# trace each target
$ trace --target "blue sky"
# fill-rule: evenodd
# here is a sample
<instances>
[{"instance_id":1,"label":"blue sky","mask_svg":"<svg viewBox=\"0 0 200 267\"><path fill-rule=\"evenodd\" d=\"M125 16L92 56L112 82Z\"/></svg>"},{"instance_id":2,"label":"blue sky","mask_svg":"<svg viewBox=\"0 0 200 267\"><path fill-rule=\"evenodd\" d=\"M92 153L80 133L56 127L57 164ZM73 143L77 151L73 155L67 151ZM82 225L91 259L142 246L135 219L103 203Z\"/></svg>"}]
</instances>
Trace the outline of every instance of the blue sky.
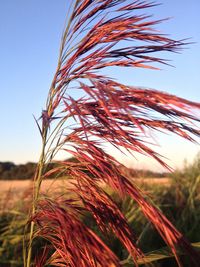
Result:
<instances>
[{"instance_id":1,"label":"blue sky","mask_svg":"<svg viewBox=\"0 0 200 267\"><path fill-rule=\"evenodd\" d=\"M0 161L13 161L17 163L23 163L29 161L36 161L39 155L40 147L40 137L32 115L39 117L42 109L45 103L45 99L56 67L61 34L63 29L67 9L69 1L65 0L28 0L0 0L0 38L1 42L0 57L1 85L0 90L1 94L0 101L0 123L1 127L0 136ZM199 0L182 0L166 1L162 0L162 5L144 11L153 14L156 19L168 17L173 17L171 19L158 26L158 29L176 39L180 39L191 37L191 41L196 42L195 44L191 44L180 54L166 54L165 57L172 60L173 67L162 66L163 70L159 71L128 69L113 74L126 84L144 86L157 89L181 96L195 101L200 102L200 92L199 87L200 71L200 18L199 14L200 10L200 4ZM161 153L169 158L168 163L175 167L180 167L186 157L190 162L200 149L200 147L179 138L158 135L158 141L162 147L157 149ZM138 157L137 161L125 159L129 166L134 166L141 167L144 165L155 169L160 168L154 162Z\"/></svg>"}]
</instances>

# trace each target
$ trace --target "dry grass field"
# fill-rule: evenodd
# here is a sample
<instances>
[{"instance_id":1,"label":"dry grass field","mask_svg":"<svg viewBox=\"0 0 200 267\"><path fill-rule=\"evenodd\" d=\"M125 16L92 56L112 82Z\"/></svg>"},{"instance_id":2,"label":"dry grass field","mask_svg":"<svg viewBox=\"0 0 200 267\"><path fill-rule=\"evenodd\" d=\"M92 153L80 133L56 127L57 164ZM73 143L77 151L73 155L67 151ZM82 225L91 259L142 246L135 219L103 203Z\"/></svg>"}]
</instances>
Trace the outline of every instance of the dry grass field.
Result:
<instances>
[{"instance_id":1,"label":"dry grass field","mask_svg":"<svg viewBox=\"0 0 200 267\"><path fill-rule=\"evenodd\" d=\"M33 182L29 180L11 180L13 181L3 180L5 181L0 181L0 210L6 209L11 207L19 200L25 200L31 196ZM43 182L42 187L42 192L46 194L49 194L62 193L62 190L67 187L68 189L71 185L65 180L54 180L48 179Z\"/></svg>"},{"instance_id":2,"label":"dry grass field","mask_svg":"<svg viewBox=\"0 0 200 267\"><path fill-rule=\"evenodd\" d=\"M24 200L31 195L32 181L28 180L12 180L10 181L6 180L2 180L4 181L0 181L0 210L10 207L12 207L14 203L19 200ZM55 180L49 179L47 179L43 181L42 186L42 192L48 195L52 194L62 194L62 190L63 192L67 187L69 190L72 185L65 179L59 179ZM154 185L169 186L171 182L169 178L136 178L132 180L134 181L133 182L139 185Z\"/></svg>"}]
</instances>

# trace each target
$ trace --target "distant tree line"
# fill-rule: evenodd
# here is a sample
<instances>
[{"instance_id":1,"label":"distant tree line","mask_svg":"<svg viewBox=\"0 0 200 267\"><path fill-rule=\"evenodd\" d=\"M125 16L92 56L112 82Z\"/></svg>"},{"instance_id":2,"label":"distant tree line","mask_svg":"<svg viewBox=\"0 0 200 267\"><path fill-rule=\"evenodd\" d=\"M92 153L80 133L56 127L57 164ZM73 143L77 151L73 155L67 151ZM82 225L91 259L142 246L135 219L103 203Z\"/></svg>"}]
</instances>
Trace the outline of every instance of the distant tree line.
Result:
<instances>
[{"instance_id":1,"label":"distant tree line","mask_svg":"<svg viewBox=\"0 0 200 267\"><path fill-rule=\"evenodd\" d=\"M33 162L29 162L24 164L16 164L12 162L0 162L0 180L19 180L32 179L34 176L37 165L37 164ZM47 165L46 172L48 172L58 166L58 163L51 163ZM56 178L54 177L58 175L58 173L53 173L49 175L48 174L48 178ZM74 157L67 159L68 162L78 162Z\"/></svg>"},{"instance_id":2,"label":"distant tree line","mask_svg":"<svg viewBox=\"0 0 200 267\"><path fill-rule=\"evenodd\" d=\"M25 164L21 164L17 165L12 162L0 162L0 179L3 180L21 180L33 178L36 167L36 163L30 162L29 162Z\"/></svg>"},{"instance_id":3,"label":"distant tree line","mask_svg":"<svg viewBox=\"0 0 200 267\"><path fill-rule=\"evenodd\" d=\"M164 178L169 176L169 172L157 172L146 169L139 169L127 168L123 168L123 170L125 174L127 177L138 178Z\"/></svg>"},{"instance_id":4,"label":"distant tree line","mask_svg":"<svg viewBox=\"0 0 200 267\"><path fill-rule=\"evenodd\" d=\"M0 180L19 180L32 179L34 176L35 171L36 167L36 163L32 162L29 162L25 164L21 164L17 165L12 162L0 162ZM150 177L159 178L168 176L170 174L166 173L155 172L148 170L137 170L128 168L124 168L124 171L125 175L129 177L140 178ZM52 163L48 166L47 171L48 171L54 168L55 168L56 163ZM78 162L75 158L71 158L66 161L74 162ZM52 173L48 178L53 178L57 175L56 173Z\"/></svg>"}]
</instances>

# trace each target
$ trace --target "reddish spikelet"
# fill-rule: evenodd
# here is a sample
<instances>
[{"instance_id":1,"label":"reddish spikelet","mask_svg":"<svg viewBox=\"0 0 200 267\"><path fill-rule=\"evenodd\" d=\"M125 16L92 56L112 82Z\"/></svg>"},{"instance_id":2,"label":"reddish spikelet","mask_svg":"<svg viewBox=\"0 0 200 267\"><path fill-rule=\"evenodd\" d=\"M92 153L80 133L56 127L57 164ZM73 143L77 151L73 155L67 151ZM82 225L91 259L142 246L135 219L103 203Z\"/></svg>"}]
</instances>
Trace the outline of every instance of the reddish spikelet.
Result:
<instances>
[{"instance_id":1,"label":"reddish spikelet","mask_svg":"<svg viewBox=\"0 0 200 267\"><path fill-rule=\"evenodd\" d=\"M148 16L135 15L132 13L123 13L123 11L130 10L147 8L152 6L155 4L142 1L134 1L131 4L125 5L127 1L123 1L123 6L118 9L117 7L122 1L116 1L108 0L106 1L80 1L72 15L72 28L68 31L71 33L66 41L66 45L70 41L73 35L86 31L85 35L73 51L68 58L63 55L64 60L61 67L58 71L58 82L62 81L62 85L72 79L76 79L90 71L110 66L131 66L158 69L146 63L156 62L165 63L163 59L147 56L151 53L161 51L175 51L179 49L183 42L173 40L155 32L152 28L155 24L162 22L162 20L147 21ZM120 41L127 40L140 40L155 43L155 45L138 46L126 47L118 49L113 47ZM114 10L115 7L117 12L122 12L122 14L114 16L116 17L102 15ZM95 24L95 17L102 13L102 14ZM86 27L92 23L92 27ZM134 58L140 58L140 60L134 60ZM75 67L78 62L79 67Z\"/></svg>"},{"instance_id":2,"label":"reddish spikelet","mask_svg":"<svg viewBox=\"0 0 200 267\"><path fill-rule=\"evenodd\" d=\"M135 0L137 1L132 1L132 3L124 6L120 8L119 7L119 11L125 11L138 9L142 9L155 6L156 5L158 5L154 2L143 1Z\"/></svg>"},{"instance_id":3,"label":"reddish spikelet","mask_svg":"<svg viewBox=\"0 0 200 267\"><path fill-rule=\"evenodd\" d=\"M46 245L43 249L42 247L42 253L40 250L40 254L36 256L35 261L35 262L34 266L37 267L41 267L45 266L48 256L48 250L49 250L47 246Z\"/></svg>"},{"instance_id":4,"label":"reddish spikelet","mask_svg":"<svg viewBox=\"0 0 200 267\"><path fill-rule=\"evenodd\" d=\"M118 237L132 256L135 264L137 267L137 259L141 259L143 256L143 254L136 244L136 240L137 240L135 236L128 225L125 218L116 205L112 200L100 187L96 185L92 178L80 171L75 168L71 170L72 177L76 177L77 183L75 192L79 195L86 209L90 211L93 215L98 224L103 232L106 233L112 230L114 234Z\"/></svg>"},{"instance_id":5,"label":"reddish spikelet","mask_svg":"<svg viewBox=\"0 0 200 267\"><path fill-rule=\"evenodd\" d=\"M84 267L94 267L101 266L110 267L111 265L120 266L119 260L117 258L109 248L100 240L98 236L77 219L77 212L80 213L80 208L69 202L54 202L46 200L46 201L40 203L38 207L39 209L35 216L31 219L38 224L39 229L36 236L40 236L50 241L53 246L55 251L48 260L48 264L55 266Z\"/></svg>"},{"instance_id":6,"label":"reddish spikelet","mask_svg":"<svg viewBox=\"0 0 200 267\"><path fill-rule=\"evenodd\" d=\"M189 253L194 265L192 266L198 266L198 264L200 257L199 253L194 250L188 241L157 208L148 202L141 191L137 188L120 173L120 168L113 164L113 159L104 152L97 148L87 156L89 149L85 155L82 147L81 151L75 153L78 158L84 159L84 165L93 175L93 180L83 173L78 167L71 170L73 176L78 182L78 189L77 194L80 195L85 207L93 213L96 220L101 226L106 227L103 223L108 222L114 218L118 221L121 221L120 225L125 225L122 219L117 220L117 209L114 205L110 211L111 205L107 199L98 193L103 191L97 188L94 182L95 179L103 181L110 185L114 189L118 191L121 195L128 194L133 198L140 207L143 213L147 218L155 227L163 239L170 248L176 259L179 266L182 266L181 262L177 253L177 247L182 248L185 253ZM111 224L111 227L115 234L127 239L129 235L126 229L121 234L122 227L117 228L116 225ZM138 255L138 248L131 248L131 250L137 252L133 256L137 265L137 258L142 256L140 251ZM126 247L130 251L130 238L128 241L129 246L124 242ZM103 154L99 157L97 150ZM105 160L98 160L103 158ZM107 211L108 216L105 215Z\"/></svg>"},{"instance_id":7,"label":"reddish spikelet","mask_svg":"<svg viewBox=\"0 0 200 267\"><path fill-rule=\"evenodd\" d=\"M112 144L116 147L123 147L141 153L145 153L159 161L163 166L167 167L164 161L160 158L158 154L144 144L144 137L145 129L149 128L169 131L177 134L193 142L192 134L199 136L200 130L191 125L191 120L199 120L190 113L190 109L199 107L198 103L191 102L165 93L151 90L140 90L137 88L125 87L118 83L107 81L98 81L91 79L92 86L81 83L80 86L93 100L88 101L84 99L76 101L69 99L71 103L67 105L65 111L69 110L73 116L77 115L80 121L81 126L76 128L70 136L72 142L78 143L78 139L74 135L75 133L82 138L82 132L86 136L95 136ZM160 113L163 117L163 120L159 119ZM158 114L158 119L154 116Z\"/></svg>"}]
</instances>

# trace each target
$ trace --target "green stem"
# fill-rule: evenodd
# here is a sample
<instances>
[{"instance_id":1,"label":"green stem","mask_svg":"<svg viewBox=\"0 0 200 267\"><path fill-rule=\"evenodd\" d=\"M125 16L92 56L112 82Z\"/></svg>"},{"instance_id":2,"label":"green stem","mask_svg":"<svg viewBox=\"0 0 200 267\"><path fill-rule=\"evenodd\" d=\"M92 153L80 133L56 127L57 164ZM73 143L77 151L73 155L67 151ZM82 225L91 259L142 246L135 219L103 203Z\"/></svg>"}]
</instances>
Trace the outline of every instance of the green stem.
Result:
<instances>
[{"instance_id":1,"label":"green stem","mask_svg":"<svg viewBox=\"0 0 200 267\"><path fill-rule=\"evenodd\" d=\"M33 194L33 200L32 205L31 216L34 216L36 209L37 203L39 196L42 180L43 171L45 162L45 153L46 139L48 127L44 129L43 138L43 142L41 155L38 163L34 179ZM34 235L34 228L35 224L34 221L31 221L29 239L29 241L27 253L27 259L25 259L25 267L30 267L31 265L32 250L32 246Z\"/></svg>"}]
</instances>

